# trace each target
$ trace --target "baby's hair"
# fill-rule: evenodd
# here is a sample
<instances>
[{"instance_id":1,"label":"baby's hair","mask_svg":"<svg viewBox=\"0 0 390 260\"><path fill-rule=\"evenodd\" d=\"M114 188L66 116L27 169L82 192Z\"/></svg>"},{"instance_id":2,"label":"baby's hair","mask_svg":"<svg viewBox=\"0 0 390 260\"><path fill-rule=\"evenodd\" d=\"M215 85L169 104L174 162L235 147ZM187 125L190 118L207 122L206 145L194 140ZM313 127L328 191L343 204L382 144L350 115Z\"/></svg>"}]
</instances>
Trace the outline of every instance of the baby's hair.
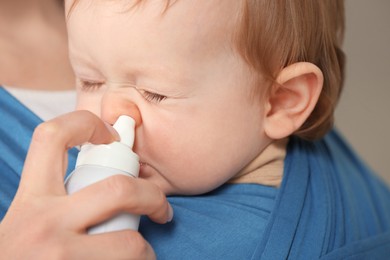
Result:
<instances>
[{"instance_id":1,"label":"baby's hair","mask_svg":"<svg viewBox=\"0 0 390 260\"><path fill-rule=\"evenodd\" d=\"M309 140L315 140L325 135L333 125L334 111L343 87L345 57L341 48L344 32L344 0L242 0L242 6L237 29L234 33L234 42L238 52L254 71L269 83L266 91L256 89L254 93L270 94L275 83L276 76L283 68L297 62L311 62L320 68L324 76L324 85L317 104L310 116L294 135ZM180 0L166 0L164 12L173 4ZM146 0L136 0L130 8L137 6ZM71 5L68 16L72 11L79 0L75 0Z\"/></svg>"}]
</instances>

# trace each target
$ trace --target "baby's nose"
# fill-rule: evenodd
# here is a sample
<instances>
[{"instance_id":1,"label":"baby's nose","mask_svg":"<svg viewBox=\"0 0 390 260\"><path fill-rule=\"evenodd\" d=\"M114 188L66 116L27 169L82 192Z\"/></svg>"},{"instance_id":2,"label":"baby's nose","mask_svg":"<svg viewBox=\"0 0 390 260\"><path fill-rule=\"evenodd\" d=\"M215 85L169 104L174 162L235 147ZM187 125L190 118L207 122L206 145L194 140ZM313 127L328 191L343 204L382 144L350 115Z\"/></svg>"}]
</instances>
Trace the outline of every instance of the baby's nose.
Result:
<instances>
[{"instance_id":1,"label":"baby's nose","mask_svg":"<svg viewBox=\"0 0 390 260\"><path fill-rule=\"evenodd\" d=\"M101 109L101 118L106 122L110 124L114 124L120 115L126 115L132 117L135 121L136 127L140 125L142 121L141 115L137 105L133 102L124 98L118 93L108 93L102 98Z\"/></svg>"}]
</instances>

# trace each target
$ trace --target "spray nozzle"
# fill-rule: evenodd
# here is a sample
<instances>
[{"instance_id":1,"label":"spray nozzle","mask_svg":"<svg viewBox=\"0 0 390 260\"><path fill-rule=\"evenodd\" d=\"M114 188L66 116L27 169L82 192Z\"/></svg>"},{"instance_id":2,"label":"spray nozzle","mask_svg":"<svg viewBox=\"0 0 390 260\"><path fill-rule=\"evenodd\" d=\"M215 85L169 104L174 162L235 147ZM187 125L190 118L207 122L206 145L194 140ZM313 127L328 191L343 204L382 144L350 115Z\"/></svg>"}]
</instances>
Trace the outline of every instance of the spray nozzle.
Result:
<instances>
[{"instance_id":1,"label":"spray nozzle","mask_svg":"<svg viewBox=\"0 0 390 260\"><path fill-rule=\"evenodd\" d=\"M131 148L133 147L134 141L134 136L135 120L129 116L123 115L121 115L117 120L113 126L114 128L118 133L120 137L120 142Z\"/></svg>"}]
</instances>

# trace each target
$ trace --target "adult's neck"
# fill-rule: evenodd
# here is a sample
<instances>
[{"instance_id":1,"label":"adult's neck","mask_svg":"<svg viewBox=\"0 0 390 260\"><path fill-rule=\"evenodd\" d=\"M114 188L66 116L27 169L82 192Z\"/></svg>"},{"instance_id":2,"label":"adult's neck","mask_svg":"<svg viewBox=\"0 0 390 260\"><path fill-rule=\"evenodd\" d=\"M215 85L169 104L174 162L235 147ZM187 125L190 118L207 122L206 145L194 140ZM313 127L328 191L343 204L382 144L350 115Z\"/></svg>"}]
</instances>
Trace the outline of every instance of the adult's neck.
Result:
<instances>
[{"instance_id":1,"label":"adult's neck","mask_svg":"<svg viewBox=\"0 0 390 260\"><path fill-rule=\"evenodd\" d=\"M51 21L55 25L62 21L61 20L63 11L63 2L58 0L4 0L0 2L0 20L9 22L8 24L0 23L4 26L18 26L28 24L35 21L44 20Z\"/></svg>"},{"instance_id":2,"label":"adult's neck","mask_svg":"<svg viewBox=\"0 0 390 260\"><path fill-rule=\"evenodd\" d=\"M67 39L65 21L63 6L63 2L58 0L2 0L0 3L0 48L2 55L2 61L0 61L0 84L9 85L16 87L32 89L58 90L74 88L74 79L68 58L67 47Z\"/></svg>"}]
</instances>

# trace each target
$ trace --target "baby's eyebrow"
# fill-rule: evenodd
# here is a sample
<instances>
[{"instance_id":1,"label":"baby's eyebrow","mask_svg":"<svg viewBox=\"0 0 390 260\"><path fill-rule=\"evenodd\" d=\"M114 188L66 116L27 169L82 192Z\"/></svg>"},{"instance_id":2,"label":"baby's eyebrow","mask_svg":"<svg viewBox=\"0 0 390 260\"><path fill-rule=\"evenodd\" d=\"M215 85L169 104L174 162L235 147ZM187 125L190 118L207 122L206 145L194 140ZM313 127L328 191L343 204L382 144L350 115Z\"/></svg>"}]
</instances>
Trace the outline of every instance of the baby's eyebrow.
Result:
<instances>
[{"instance_id":1,"label":"baby's eyebrow","mask_svg":"<svg viewBox=\"0 0 390 260\"><path fill-rule=\"evenodd\" d=\"M104 81L104 78L102 74L99 69L95 66L91 59L88 59L88 57L84 55L79 55L74 52L72 52L69 56L72 67L76 77L86 80L95 80Z\"/></svg>"},{"instance_id":2,"label":"baby's eyebrow","mask_svg":"<svg viewBox=\"0 0 390 260\"><path fill-rule=\"evenodd\" d=\"M68 52L72 63L76 63L88 65L92 66L93 64L91 60L91 57L85 52L77 51L77 49L76 48L72 48L72 46L69 46L69 50Z\"/></svg>"},{"instance_id":3,"label":"baby's eyebrow","mask_svg":"<svg viewBox=\"0 0 390 260\"><path fill-rule=\"evenodd\" d=\"M138 64L133 68L127 70L125 68L124 74L126 79L136 81L151 80L155 82L160 82L165 85L167 84L171 85L184 86L188 85L195 80L189 78L189 73L184 73L186 72L179 69L170 68L167 66L155 66L150 64L145 66Z\"/></svg>"}]
</instances>

